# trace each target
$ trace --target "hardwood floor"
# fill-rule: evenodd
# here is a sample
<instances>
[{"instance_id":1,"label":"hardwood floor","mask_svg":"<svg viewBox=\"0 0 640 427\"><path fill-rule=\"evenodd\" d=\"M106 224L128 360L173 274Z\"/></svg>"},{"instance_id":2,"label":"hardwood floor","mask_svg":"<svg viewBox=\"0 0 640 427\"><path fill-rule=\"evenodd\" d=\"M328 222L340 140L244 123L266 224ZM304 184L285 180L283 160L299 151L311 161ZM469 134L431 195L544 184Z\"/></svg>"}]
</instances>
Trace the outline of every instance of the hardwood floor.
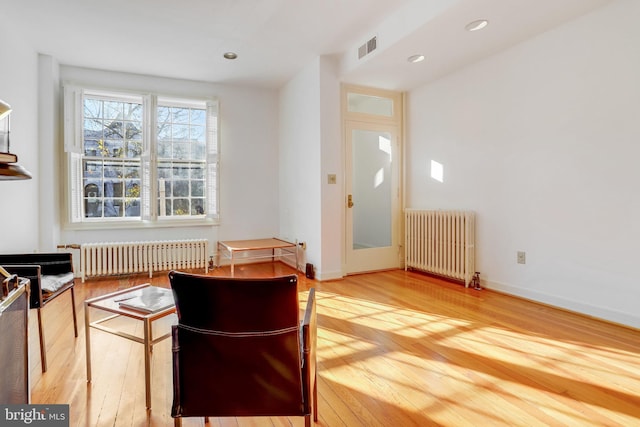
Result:
<instances>
[{"instance_id":1,"label":"hardwood floor","mask_svg":"<svg viewBox=\"0 0 640 427\"><path fill-rule=\"evenodd\" d=\"M399 270L346 277L341 281L316 282L299 275L301 301L305 301L309 287L316 287L318 318L318 360L319 426L563 426L640 426L640 331L634 330L489 291L475 291L413 272ZM69 297L60 297L43 310L50 368L44 376L40 371L35 313L31 312L30 325L32 403L69 403L71 426L168 426L174 423L169 413L172 399L170 339L154 346L152 374L152 411L145 410L143 354L142 345L95 330L91 331L93 382L86 383L83 301L87 298L150 281L146 275L92 280L76 284L79 338L73 336ZM303 426L303 418L211 418L211 426ZM236 267L236 275L267 275L292 273L291 269L278 263ZM118 318L119 326L141 335L141 323ZM154 327L156 335L168 330L175 317L158 320ZM153 285L169 287L166 273L157 273L151 281ZM203 419L184 419L183 426L204 426ZM218 269L210 274L228 274L228 270Z\"/></svg>"}]
</instances>

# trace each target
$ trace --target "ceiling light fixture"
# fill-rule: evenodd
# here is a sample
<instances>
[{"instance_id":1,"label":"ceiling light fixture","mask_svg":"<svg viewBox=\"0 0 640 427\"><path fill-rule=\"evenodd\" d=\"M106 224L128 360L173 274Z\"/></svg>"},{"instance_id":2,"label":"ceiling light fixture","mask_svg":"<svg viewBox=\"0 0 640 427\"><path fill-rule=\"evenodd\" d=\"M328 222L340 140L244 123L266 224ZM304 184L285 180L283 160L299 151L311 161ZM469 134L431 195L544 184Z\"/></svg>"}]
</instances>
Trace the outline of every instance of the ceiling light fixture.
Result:
<instances>
[{"instance_id":1,"label":"ceiling light fixture","mask_svg":"<svg viewBox=\"0 0 640 427\"><path fill-rule=\"evenodd\" d=\"M425 57L424 55L413 55L407 58L408 63L409 62L412 63L417 63L422 61L426 58Z\"/></svg>"},{"instance_id":2,"label":"ceiling light fixture","mask_svg":"<svg viewBox=\"0 0 640 427\"><path fill-rule=\"evenodd\" d=\"M237 54L234 52L227 52L223 54L224 58L229 60L233 60L237 58Z\"/></svg>"},{"instance_id":3,"label":"ceiling light fixture","mask_svg":"<svg viewBox=\"0 0 640 427\"><path fill-rule=\"evenodd\" d=\"M471 32L480 30L484 28L488 25L489 21L483 19L481 20L477 20L470 23L465 26L466 30Z\"/></svg>"}]
</instances>

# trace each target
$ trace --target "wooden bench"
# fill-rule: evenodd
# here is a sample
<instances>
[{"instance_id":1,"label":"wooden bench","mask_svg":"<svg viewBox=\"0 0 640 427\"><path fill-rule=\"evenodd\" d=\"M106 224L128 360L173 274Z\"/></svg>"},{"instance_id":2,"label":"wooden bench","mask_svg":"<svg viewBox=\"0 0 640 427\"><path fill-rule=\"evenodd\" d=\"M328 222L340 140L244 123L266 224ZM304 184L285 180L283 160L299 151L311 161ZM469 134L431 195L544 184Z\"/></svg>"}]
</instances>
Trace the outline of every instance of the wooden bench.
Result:
<instances>
[{"instance_id":1,"label":"wooden bench","mask_svg":"<svg viewBox=\"0 0 640 427\"><path fill-rule=\"evenodd\" d=\"M8 272L30 280L30 308L37 310L42 372L46 372L47 368L45 339L44 339L42 315L41 310L51 301L67 291L71 290L71 307L72 311L75 337L78 337L75 303L73 262L71 253L32 253L30 254L6 254L0 255L0 263Z\"/></svg>"}]
</instances>

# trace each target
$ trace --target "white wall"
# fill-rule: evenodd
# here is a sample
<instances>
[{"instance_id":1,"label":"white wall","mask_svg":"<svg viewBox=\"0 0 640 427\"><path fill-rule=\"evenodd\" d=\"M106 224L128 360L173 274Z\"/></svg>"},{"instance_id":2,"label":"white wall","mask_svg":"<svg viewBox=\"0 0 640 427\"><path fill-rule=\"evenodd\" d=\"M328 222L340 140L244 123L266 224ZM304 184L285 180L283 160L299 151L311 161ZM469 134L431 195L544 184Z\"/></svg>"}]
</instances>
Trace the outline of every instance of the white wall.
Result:
<instances>
[{"instance_id":1,"label":"white wall","mask_svg":"<svg viewBox=\"0 0 640 427\"><path fill-rule=\"evenodd\" d=\"M312 262L318 271L322 269L320 167L321 144L320 121L320 59L316 58L310 65L306 67L280 90L279 103L279 121L280 209L280 235L285 238L306 243L306 250L299 262Z\"/></svg>"},{"instance_id":2,"label":"white wall","mask_svg":"<svg viewBox=\"0 0 640 427\"><path fill-rule=\"evenodd\" d=\"M320 57L320 64L321 163L320 185L321 191L321 232L322 270L318 275L318 279L327 280L341 278L343 274L343 258L345 242L344 227L345 215L344 168L343 145L341 122L340 99L341 93L337 73L337 63L335 59L327 57ZM328 174L336 174L336 184L328 184Z\"/></svg>"},{"instance_id":3,"label":"white wall","mask_svg":"<svg viewBox=\"0 0 640 427\"><path fill-rule=\"evenodd\" d=\"M306 251L302 251L301 265L308 262L314 265L316 279L327 280L342 277L342 257L344 241L343 230L343 213L342 144L340 126L340 85L337 77L335 60L328 57L318 57L280 90L280 115L280 230L283 237L306 243ZM328 174L336 174L336 184L328 184Z\"/></svg>"},{"instance_id":4,"label":"white wall","mask_svg":"<svg viewBox=\"0 0 640 427\"><path fill-rule=\"evenodd\" d=\"M270 90L246 88L93 70L66 66L60 66L59 80L120 89L147 90L168 95L218 97L220 104L220 188L221 224L217 226L204 226L110 230L84 230L60 229L60 243L69 244L102 241L123 241L192 238L208 238L213 252L217 240L269 237L278 234L278 197L277 92ZM50 170L52 181L64 179L63 175ZM47 141L61 151L62 139ZM63 210L62 197L57 197L58 209Z\"/></svg>"},{"instance_id":5,"label":"white wall","mask_svg":"<svg viewBox=\"0 0 640 427\"><path fill-rule=\"evenodd\" d=\"M638 270L640 231L640 142L640 55L638 50L640 2L628 0L617 2L539 36L513 48L408 94L407 206L417 208L466 208L478 211L478 271L488 287L640 328ZM444 164L444 184L430 179L428 166L431 158ZM516 264L516 251L526 251L526 265Z\"/></svg>"},{"instance_id":6,"label":"white wall","mask_svg":"<svg viewBox=\"0 0 640 427\"><path fill-rule=\"evenodd\" d=\"M39 147L37 121L38 108L37 97L37 53L24 43L19 28L14 28L0 14L0 90L0 98L12 106L10 139L11 143L10 151L18 155L19 163L33 174L33 179L22 181L0 181L0 196L2 203L0 210L0 253L9 253L34 252L38 246L39 183L38 166L38 151Z\"/></svg>"},{"instance_id":7,"label":"white wall","mask_svg":"<svg viewBox=\"0 0 640 427\"><path fill-rule=\"evenodd\" d=\"M65 176L63 169L63 154L54 141L61 141L62 135L59 125L62 113L58 107L60 100L59 65L53 57L46 55L38 55L38 134L39 148L37 153L39 160L38 176L39 184L38 198L40 206L44 209L39 216L39 240L38 249L45 252L56 251L56 246L61 242L60 233L60 224L62 216L59 201L64 193L63 180L60 178Z\"/></svg>"}]
</instances>

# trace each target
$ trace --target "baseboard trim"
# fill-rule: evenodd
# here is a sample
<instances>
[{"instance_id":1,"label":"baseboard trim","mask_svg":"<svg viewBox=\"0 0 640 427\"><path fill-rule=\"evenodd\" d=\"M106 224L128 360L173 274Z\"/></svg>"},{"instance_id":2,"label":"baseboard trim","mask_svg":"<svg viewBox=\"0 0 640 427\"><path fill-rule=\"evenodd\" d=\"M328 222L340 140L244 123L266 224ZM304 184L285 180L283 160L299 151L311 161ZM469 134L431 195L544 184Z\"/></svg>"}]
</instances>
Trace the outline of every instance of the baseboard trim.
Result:
<instances>
[{"instance_id":1,"label":"baseboard trim","mask_svg":"<svg viewBox=\"0 0 640 427\"><path fill-rule=\"evenodd\" d=\"M483 280L482 285L488 289L520 298L572 312L630 328L640 330L640 317L627 313L574 301L561 297L527 289L494 281Z\"/></svg>"}]
</instances>

